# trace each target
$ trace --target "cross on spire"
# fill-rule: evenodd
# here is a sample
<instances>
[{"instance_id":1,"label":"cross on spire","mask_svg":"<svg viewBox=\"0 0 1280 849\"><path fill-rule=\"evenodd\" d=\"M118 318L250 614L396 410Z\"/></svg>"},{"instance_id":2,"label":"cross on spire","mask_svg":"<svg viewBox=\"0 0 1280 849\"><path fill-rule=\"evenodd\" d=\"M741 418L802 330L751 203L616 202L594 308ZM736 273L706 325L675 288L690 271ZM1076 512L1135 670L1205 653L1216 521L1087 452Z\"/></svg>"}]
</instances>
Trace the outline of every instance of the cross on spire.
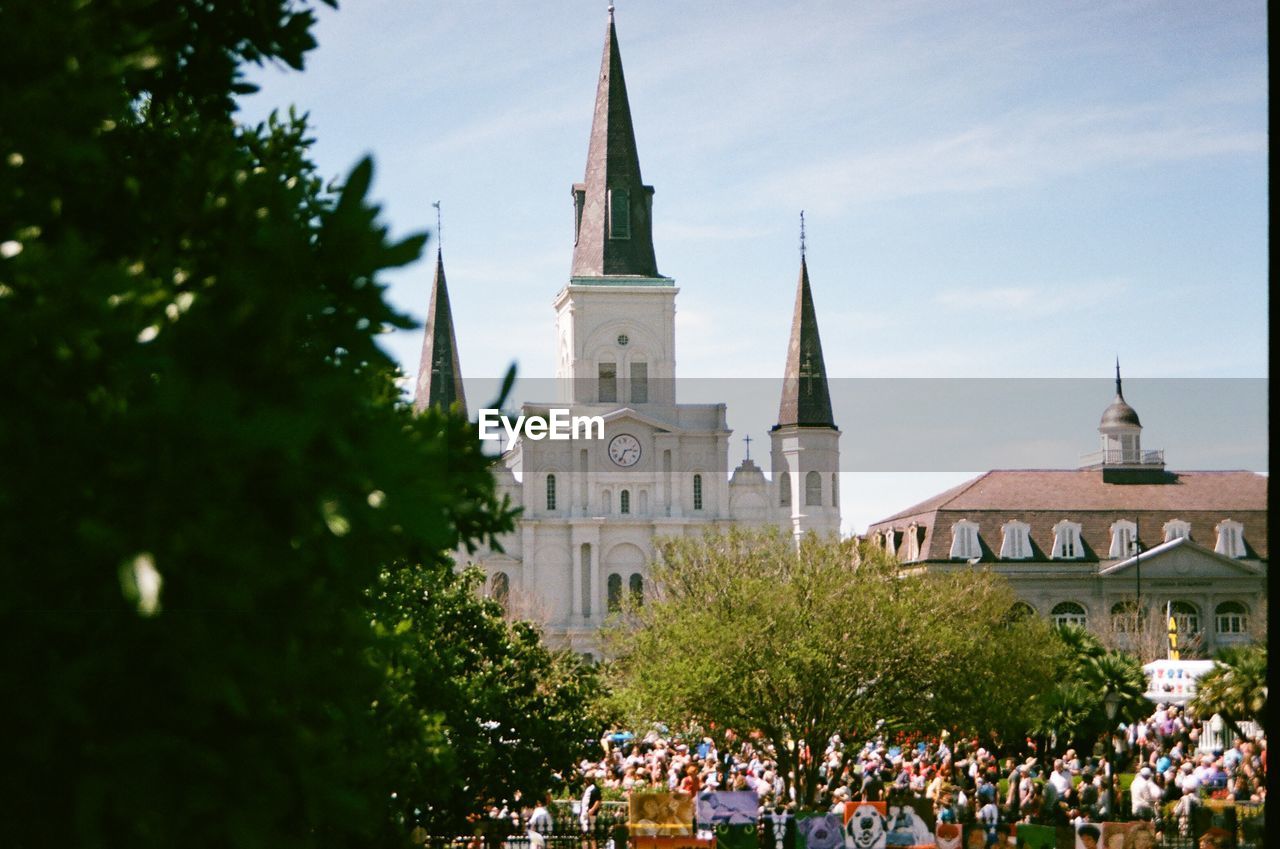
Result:
<instances>
[{"instance_id":1,"label":"cross on spire","mask_svg":"<svg viewBox=\"0 0 1280 849\"><path fill-rule=\"evenodd\" d=\"M750 445L753 440L752 439L749 434L744 437L744 442L746 446L746 460L750 461Z\"/></svg>"}]
</instances>

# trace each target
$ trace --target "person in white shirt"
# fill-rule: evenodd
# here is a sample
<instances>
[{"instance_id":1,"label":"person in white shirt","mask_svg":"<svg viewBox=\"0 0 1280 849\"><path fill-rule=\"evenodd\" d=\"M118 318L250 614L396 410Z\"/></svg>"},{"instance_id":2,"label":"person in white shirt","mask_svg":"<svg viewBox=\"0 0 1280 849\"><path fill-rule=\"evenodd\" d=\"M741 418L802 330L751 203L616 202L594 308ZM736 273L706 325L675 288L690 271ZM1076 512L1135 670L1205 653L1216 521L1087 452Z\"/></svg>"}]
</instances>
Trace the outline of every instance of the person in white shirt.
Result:
<instances>
[{"instance_id":1,"label":"person in white shirt","mask_svg":"<svg viewBox=\"0 0 1280 849\"><path fill-rule=\"evenodd\" d=\"M551 833L554 827L554 823L550 811L551 795L548 791L535 807L529 819L528 829L531 846L545 846L545 837Z\"/></svg>"},{"instance_id":2,"label":"person in white shirt","mask_svg":"<svg viewBox=\"0 0 1280 849\"><path fill-rule=\"evenodd\" d=\"M1159 796L1160 790L1152 781L1152 771L1150 767L1144 766L1134 778L1129 789L1131 800L1131 810L1134 817L1149 819L1154 814L1153 802Z\"/></svg>"}]
</instances>

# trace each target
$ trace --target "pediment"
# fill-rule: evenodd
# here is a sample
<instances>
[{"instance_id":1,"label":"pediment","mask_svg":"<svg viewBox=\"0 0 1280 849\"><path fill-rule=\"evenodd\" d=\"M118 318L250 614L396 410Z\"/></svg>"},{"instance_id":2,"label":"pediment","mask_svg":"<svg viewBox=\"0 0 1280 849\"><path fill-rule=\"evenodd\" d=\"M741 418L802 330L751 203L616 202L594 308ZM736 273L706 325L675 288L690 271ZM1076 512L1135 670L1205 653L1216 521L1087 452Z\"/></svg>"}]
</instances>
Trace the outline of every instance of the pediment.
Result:
<instances>
[{"instance_id":1,"label":"pediment","mask_svg":"<svg viewBox=\"0 0 1280 849\"><path fill-rule=\"evenodd\" d=\"M1162 544L1142 553L1138 559L1131 557L1100 569L1099 574L1104 577L1134 577L1136 569L1140 566L1142 578L1146 580L1168 579L1172 580L1255 577L1262 576L1262 571L1252 562L1232 559L1204 547L1186 538L1180 538Z\"/></svg>"},{"instance_id":2,"label":"pediment","mask_svg":"<svg viewBox=\"0 0 1280 849\"><path fill-rule=\"evenodd\" d=\"M680 428L674 426L669 423L641 413L629 407L625 407L611 412L603 416L608 431L610 425L623 422L630 421L645 425L656 432L671 433L678 433L682 432Z\"/></svg>"}]
</instances>

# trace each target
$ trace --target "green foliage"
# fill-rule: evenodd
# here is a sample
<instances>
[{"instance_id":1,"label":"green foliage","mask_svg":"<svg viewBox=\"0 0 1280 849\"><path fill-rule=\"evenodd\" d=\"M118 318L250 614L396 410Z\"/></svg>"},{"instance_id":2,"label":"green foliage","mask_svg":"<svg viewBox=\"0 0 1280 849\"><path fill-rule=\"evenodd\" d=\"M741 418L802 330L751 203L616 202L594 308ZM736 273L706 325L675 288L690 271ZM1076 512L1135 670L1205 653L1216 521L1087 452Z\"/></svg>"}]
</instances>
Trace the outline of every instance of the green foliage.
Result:
<instances>
[{"instance_id":1,"label":"green foliage","mask_svg":"<svg viewBox=\"0 0 1280 849\"><path fill-rule=\"evenodd\" d=\"M312 11L291 1L17 0L0 4L0 302L0 458L0 550L16 568L0 598L0 615L9 627L2 678L18 691L5 705L11 740L1 790L7 805L6 846L321 846L403 842L405 801L453 802L460 787L487 793L503 770L517 770L530 788L550 781L549 766L572 752L582 703L595 688L588 671L541 648L528 626L508 626L453 570L445 553L511 528L471 425L457 416L433 411L416 418L399 397L396 367L378 345L379 333L412 323L387 305L379 273L417 258L424 236L392 242L366 198L373 168L360 162L337 195L326 192L307 156L306 126L296 115L245 128L231 119L243 62L280 61L297 68L311 46ZM509 733L532 743L517 755L495 741Z\"/></svg>"},{"instance_id":2,"label":"green foliage","mask_svg":"<svg viewBox=\"0 0 1280 849\"><path fill-rule=\"evenodd\" d=\"M398 778L393 822L420 822L439 834L462 827L465 816L485 800L532 799L557 786L556 771L598 747L600 727L590 711L602 688L595 670L570 651L551 652L542 645L538 631L528 623L506 621L497 602L477 600L481 574L471 570L448 582L417 570L385 571L374 592L377 631L384 636L377 655L391 672L387 696L377 707L381 725L399 730L387 736L396 746L387 756ZM442 758L425 757L437 721L443 722L450 743Z\"/></svg>"},{"instance_id":3,"label":"green foliage","mask_svg":"<svg viewBox=\"0 0 1280 849\"><path fill-rule=\"evenodd\" d=\"M1008 617L1014 598L1005 584L987 573L967 571L941 575L908 574L874 548L808 535L797 550L791 538L778 532L735 529L698 538L678 538L662 542L652 576L663 592L628 610L610 635L618 657L615 703L636 728L656 720L675 726L688 722L762 732L774 747L784 773L798 768L786 743L803 740L820 747L837 731L851 739L865 739L882 718L889 726L931 731L947 728L968 733L1012 733L1025 725L1036 694L1048 688L1057 659L1042 621ZM802 801L813 803L817 762L798 774Z\"/></svg>"},{"instance_id":4,"label":"green foliage","mask_svg":"<svg viewBox=\"0 0 1280 849\"><path fill-rule=\"evenodd\" d=\"M1042 700L1043 712L1033 729L1035 733L1054 741L1060 750L1069 746L1084 752L1091 751L1096 740L1120 723L1131 723L1150 713L1151 706L1144 696L1146 684L1140 663L1133 656L1118 650L1106 650L1094 634L1078 626L1066 626L1056 630L1057 638L1063 649L1062 660L1056 677L1057 683ZM1110 695L1116 707L1115 718L1107 718L1107 700Z\"/></svg>"},{"instance_id":5,"label":"green foliage","mask_svg":"<svg viewBox=\"0 0 1280 849\"><path fill-rule=\"evenodd\" d=\"M1217 655L1215 667L1199 679L1196 696L1189 706L1197 716L1208 718L1217 712L1229 723L1237 736L1244 737L1236 722L1250 720L1265 728L1267 685L1267 648L1265 644L1244 645L1223 648Z\"/></svg>"}]
</instances>

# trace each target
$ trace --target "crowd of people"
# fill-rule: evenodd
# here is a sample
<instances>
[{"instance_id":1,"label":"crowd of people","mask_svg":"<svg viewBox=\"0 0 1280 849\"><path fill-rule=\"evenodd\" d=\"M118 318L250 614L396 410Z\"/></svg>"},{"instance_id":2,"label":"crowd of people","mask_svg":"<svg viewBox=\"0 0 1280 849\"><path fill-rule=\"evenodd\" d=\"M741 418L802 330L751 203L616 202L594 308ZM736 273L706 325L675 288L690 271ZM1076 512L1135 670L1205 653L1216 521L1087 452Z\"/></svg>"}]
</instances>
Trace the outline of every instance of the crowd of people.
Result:
<instances>
[{"instance_id":1,"label":"crowd of people","mask_svg":"<svg viewBox=\"0 0 1280 849\"><path fill-rule=\"evenodd\" d=\"M942 736L930 739L887 738L886 734L852 747L835 735L820 753L800 743L795 753L799 763L818 756L816 808L838 810L847 802L872 801L931 809L936 823L978 824L994 830L997 824L1026 823L1061 825L1137 819L1152 821L1157 830L1173 828L1186 835L1196 807L1211 798L1260 803L1266 798L1266 738L1236 740L1227 747L1207 750L1200 743L1203 725L1174 706L1159 704L1150 716L1121 729L1085 754L1069 748L1053 757L1038 751L1029 740L1022 749L987 750L975 740ZM602 740L603 758L583 762L565 778L574 788L576 826L590 832L607 796L624 800L637 791L664 790L695 795L704 790L749 790L759 797L762 816L797 809L794 774L785 782L774 751L757 735L722 734L719 745L710 735L678 740L652 732L640 739L616 734ZM535 835L554 826L546 803L536 807L498 812L518 818ZM1121 773L1133 773L1132 783L1122 788Z\"/></svg>"}]
</instances>

